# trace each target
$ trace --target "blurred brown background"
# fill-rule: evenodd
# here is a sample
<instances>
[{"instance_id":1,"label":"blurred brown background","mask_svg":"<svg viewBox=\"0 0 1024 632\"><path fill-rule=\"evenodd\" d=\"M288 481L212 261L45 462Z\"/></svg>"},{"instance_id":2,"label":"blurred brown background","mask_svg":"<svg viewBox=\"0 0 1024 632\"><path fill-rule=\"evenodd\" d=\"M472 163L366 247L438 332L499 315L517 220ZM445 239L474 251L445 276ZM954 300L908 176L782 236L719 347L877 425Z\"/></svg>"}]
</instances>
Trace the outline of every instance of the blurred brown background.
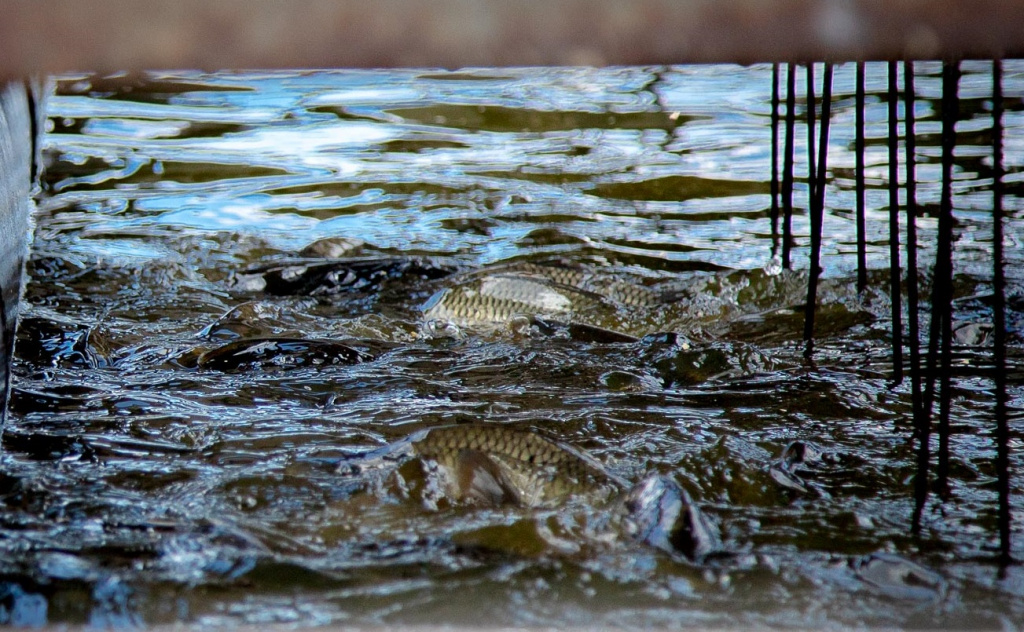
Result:
<instances>
[{"instance_id":1,"label":"blurred brown background","mask_svg":"<svg viewBox=\"0 0 1024 632\"><path fill-rule=\"evenodd\" d=\"M146 0L5 0L0 21L0 77L73 70L114 71L124 69L167 68L225 69L264 68L421 66L440 67L523 65L627 64L929 58L953 55L985 58L1019 56L1024 48L1024 0L873 0L378 0L372 3L353 0Z\"/></svg>"}]
</instances>

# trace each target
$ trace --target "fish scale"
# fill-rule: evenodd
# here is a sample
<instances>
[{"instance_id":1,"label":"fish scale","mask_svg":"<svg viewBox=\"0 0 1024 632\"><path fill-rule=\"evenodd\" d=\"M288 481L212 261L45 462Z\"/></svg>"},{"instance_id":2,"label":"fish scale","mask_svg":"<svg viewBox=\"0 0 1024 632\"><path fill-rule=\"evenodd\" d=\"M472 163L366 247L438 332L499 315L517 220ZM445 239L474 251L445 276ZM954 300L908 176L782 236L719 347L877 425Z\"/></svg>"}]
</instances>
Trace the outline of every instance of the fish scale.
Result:
<instances>
[{"instance_id":1,"label":"fish scale","mask_svg":"<svg viewBox=\"0 0 1024 632\"><path fill-rule=\"evenodd\" d=\"M504 322L516 315L537 312L536 308L530 304L515 300L482 295L478 293L457 288L443 291L436 301L432 301L424 311L426 318L460 322ZM561 310L547 310L553 313L561 313Z\"/></svg>"},{"instance_id":2,"label":"fish scale","mask_svg":"<svg viewBox=\"0 0 1024 632\"><path fill-rule=\"evenodd\" d=\"M344 461L342 468L354 471L392 468L413 458L435 462L449 473L457 471L460 460L468 453L476 453L495 464L507 481L529 505L563 501L570 498L599 496L606 499L629 488L628 482L607 470L592 457L570 446L532 431L496 424L459 424L418 431L402 440Z\"/></svg>"},{"instance_id":3,"label":"fish scale","mask_svg":"<svg viewBox=\"0 0 1024 632\"><path fill-rule=\"evenodd\" d=\"M609 473L599 462L569 446L535 433L497 425L481 425L466 424L434 428L411 442L414 456L435 461L453 470L461 455L466 451L476 451L500 464L504 474L525 492L525 496L541 498L545 501L564 499L571 495L606 494L626 489L628 483Z\"/></svg>"},{"instance_id":4,"label":"fish scale","mask_svg":"<svg viewBox=\"0 0 1024 632\"><path fill-rule=\"evenodd\" d=\"M630 307L643 307L659 305L665 302L658 293L642 285L617 278L613 276L566 266L557 266L528 263L516 263L501 269L513 273L542 277L558 284L594 293Z\"/></svg>"},{"instance_id":5,"label":"fish scale","mask_svg":"<svg viewBox=\"0 0 1024 632\"><path fill-rule=\"evenodd\" d=\"M655 473L649 475L637 486L608 471L594 458L582 451L532 430L497 424L474 423L438 427L419 431L395 443L347 460L340 469L358 473L363 469L395 468L415 458L423 462L424 472L441 474L443 491L451 500L502 504L509 502L528 508L575 500L594 504L616 499L626 511L625 530L631 537L675 556L681 554L691 560L702 560L723 550L716 528L703 515L684 489L670 478Z\"/></svg>"},{"instance_id":6,"label":"fish scale","mask_svg":"<svg viewBox=\"0 0 1024 632\"><path fill-rule=\"evenodd\" d=\"M440 291L423 306L424 316L428 319L450 321L462 325L474 325L506 322L516 315L547 315L563 317L567 315L584 315L602 320L613 317L616 310L608 298L596 293L562 284L547 278L506 274L494 274L473 279L469 282Z\"/></svg>"}]
</instances>

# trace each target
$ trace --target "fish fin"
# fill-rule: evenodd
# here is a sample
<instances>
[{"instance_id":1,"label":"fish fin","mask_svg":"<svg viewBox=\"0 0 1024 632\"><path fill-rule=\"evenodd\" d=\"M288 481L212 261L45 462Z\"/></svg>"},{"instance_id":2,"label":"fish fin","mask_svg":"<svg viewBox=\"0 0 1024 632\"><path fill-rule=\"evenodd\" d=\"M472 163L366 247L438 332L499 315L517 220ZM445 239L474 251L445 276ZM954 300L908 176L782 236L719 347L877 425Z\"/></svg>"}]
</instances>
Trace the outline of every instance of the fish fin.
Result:
<instances>
[{"instance_id":1,"label":"fish fin","mask_svg":"<svg viewBox=\"0 0 1024 632\"><path fill-rule=\"evenodd\" d=\"M521 505L519 491L511 484L503 473L501 466L488 455L480 451L467 449L459 452L455 465L455 476L459 495L463 500L476 504L495 506L507 504Z\"/></svg>"},{"instance_id":2,"label":"fish fin","mask_svg":"<svg viewBox=\"0 0 1024 632\"><path fill-rule=\"evenodd\" d=\"M692 561L700 562L709 556L722 552L723 548L717 529L704 515L685 490L672 478L657 474L648 476L627 495L626 506L630 518L632 535L635 539L672 554L681 554Z\"/></svg>"}]
</instances>

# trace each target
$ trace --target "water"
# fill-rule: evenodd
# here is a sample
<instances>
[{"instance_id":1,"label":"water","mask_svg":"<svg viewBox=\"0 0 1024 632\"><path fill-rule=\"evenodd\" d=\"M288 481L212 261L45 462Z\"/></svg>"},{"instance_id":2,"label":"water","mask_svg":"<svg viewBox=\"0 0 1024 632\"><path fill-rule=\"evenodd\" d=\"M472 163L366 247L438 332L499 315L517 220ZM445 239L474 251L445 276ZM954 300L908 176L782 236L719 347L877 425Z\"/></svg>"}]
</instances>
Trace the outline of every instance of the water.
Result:
<instances>
[{"instance_id":1,"label":"water","mask_svg":"<svg viewBox=\"0 0 1024 632\"><path fill-rule=\"evenodd\" d=\"M448 623L539 626L1009 627L1024 619L1024 571L998 568L990 342L991 175L988 64L965 62L956 184L956 364L951 498L928 504L920 537L910 533L915 466L908 387L890 385L884 65L868 64L869 291L855 292L853 66L837 69L816 364L803 364L801 336L807 250L806 189L797 181L795 272L777 270L769 215L770 67L332 71L60 77L51 105L47 157L18 349L12 419L5 431L0 524L0 620L13 623L388 624ZM607 509L576 505L533 509L426 506L391 486L369 486L336 470L344 457L430 427L467 421L533 427L591 454L614 474L635 482L653 471L676 477L719 529L732 556L696 565L588 527ZM597 288L634 287L672 301L634 305L543 283L576 310L551 316L624 334L620 341L523 320L426 328L423 308L443 292L476 291L513 266L554 263L590 274ZM368 259L414 257L426 267L357 288L310 286L297 296L272 293L267 274L292 275L317 259L302 249L319 242ZM1019 298L1024 269L1021 175L1024 170L1024 64L1005 66L1009 294ZM939 64L917 65L921 260L930 264L939 195ZM269 336L309 341L248 366L213 366L204 354L231 341ZM1021 471L1021 321L1020 299L1011 299L1011 469ZM794 439L817 448L819 457L795 467L799 492L771 470ZM1015 555L1020 558L1024 508L1019 477L1013 480ZM350 365L339 343L372 359Z\"/></svg>"}]
</instances>

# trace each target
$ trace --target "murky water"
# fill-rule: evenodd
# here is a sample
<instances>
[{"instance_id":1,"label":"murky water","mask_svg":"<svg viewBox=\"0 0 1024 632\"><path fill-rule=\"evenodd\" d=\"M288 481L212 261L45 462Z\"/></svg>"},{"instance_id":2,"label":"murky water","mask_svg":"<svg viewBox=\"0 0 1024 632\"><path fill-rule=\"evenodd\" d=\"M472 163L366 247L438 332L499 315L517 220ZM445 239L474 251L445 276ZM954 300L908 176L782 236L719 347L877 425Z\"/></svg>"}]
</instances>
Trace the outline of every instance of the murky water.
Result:
<instances>
[{"instance_id":1,"label":"murky water","mask_svg":"<svg viewBox=\"0 0 1024 632\"><path fill-rule=\"evenodd\" d=\"M0 622L123 625L182 621L202 624L445 623L592 626L872 626L1009 628L1024 619L1024 570L992 564L997 543L992 384L989 377L991 210L990 112L988 64L964 64L956 189L956 325L958 333L951 498L929 504L920 537L910 534L915 451L910 436L908 387L889 385L884 65L869 65L868 176L870 290L855 293L853 67L837 69L816 365L803 364L801 341L807 246L806 189L797 183L796 271L780 271L773 254L769 217L770 67L713 67L435 71L413 70L63 77L52 100L45 176L18 349L16 390L0 476ZM340 467L349 457L427 428L466 422L513 425L585 450L614 476L634 482L655 471L678 480L714 525L730 555L694 563L599 527L611 508L586 502L483 506L427 498L406 468L376 480ZM1011 344L1012 468L1021 472L1021 311L1024 145L1024 64L1007 63L1005 87ZM921 240L931 245L939 196L939 65L917 66ZM1023 557L1024 504L1019 473L1013 481L1016 556ZM792 441L804 442L803 461L780 461Z\"/></svg>"}]
</instances>

